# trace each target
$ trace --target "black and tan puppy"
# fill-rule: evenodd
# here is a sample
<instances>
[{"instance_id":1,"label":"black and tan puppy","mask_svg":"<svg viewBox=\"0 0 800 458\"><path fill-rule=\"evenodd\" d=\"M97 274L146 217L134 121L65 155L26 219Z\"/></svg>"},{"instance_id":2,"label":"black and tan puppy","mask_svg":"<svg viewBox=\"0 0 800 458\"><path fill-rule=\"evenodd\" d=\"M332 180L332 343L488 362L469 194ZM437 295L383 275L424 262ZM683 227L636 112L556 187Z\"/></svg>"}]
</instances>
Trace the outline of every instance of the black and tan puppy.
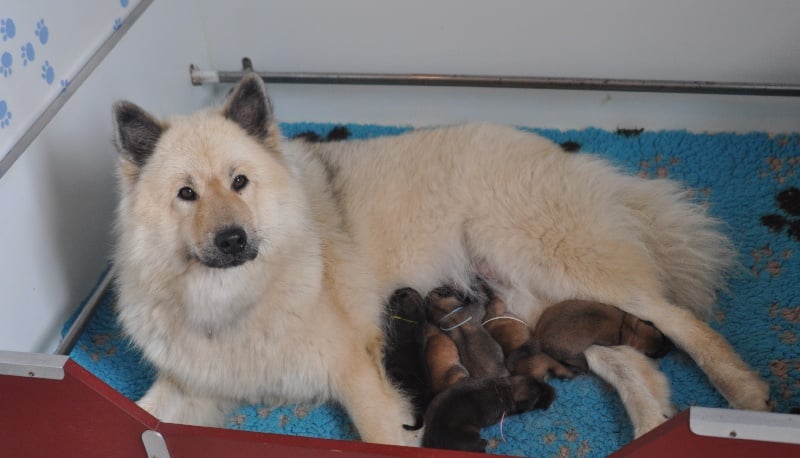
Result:
<instances>
[{"instance_id":1,"label":"black and tan puppy","mask_svg":"<svg viewBox=\"0 0 800 458\"><path fill-rule=\"evenodd\" d=\"M425 415L425 430L423 436L422 445L426 447L479 452L485 452L486 441L481 438L480 433L481 428L496 424L506 415L518 414L535 409L546 409L554 399L554 390L548 385L527 376L511 376L496 378L466 378L435 396Z\"/></svg>"},{"instance_id":2,"label":"black and tan puppy","mask_svg":"<svg viewBox=\"0 0 800 458\"><path fill-rule=\"evenodd\" d=\"M423 414L432 396L423 352L425 344L425 328L426 324L423 297L413 288L402 288L394 292L387 303L385 329L384 366L389 377L411 399L416 421L416 425L403 425L407 429L418 429L422 426Z\"/></svg>"}]
</instances>

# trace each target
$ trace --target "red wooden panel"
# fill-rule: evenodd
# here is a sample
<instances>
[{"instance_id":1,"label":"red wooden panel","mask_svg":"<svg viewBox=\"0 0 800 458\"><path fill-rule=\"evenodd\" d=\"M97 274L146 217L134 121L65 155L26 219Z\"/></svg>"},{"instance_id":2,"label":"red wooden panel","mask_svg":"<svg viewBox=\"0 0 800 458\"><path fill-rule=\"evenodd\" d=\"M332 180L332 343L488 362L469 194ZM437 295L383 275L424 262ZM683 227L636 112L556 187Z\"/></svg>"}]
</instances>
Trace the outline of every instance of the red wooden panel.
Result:
<instances>
[{"instance_id":1,"label":"red wooden panel","mask_svg":"<svg viewBox=\"0 0 800 458\"><path fill-rule=\"evenodd\" d=\"M477 455L449 451L300 437L162 423L93 375L69 359L64 368L64 380L53 380L5 375L0 375L0 456L17 456L146 457L140 434L147 430L159 431L164 438L172 458L191 457L239 457L288 456L300 458L353 457L433 457L444 458ZM800 445L697 436L689 430L689 414L687 410L612 455L616 458L637 457L657 458L688 457L800 457Z\"/></svg>"},{"instance_id":2,"label":"red wooden panel","mask_svg":"<svg viewBox=\"0 0 800 458\"><path fill-rule=\"evenodd\" d=\"M262 457L266 456L319 457L457 457L466 454L448 451L300 437L162 423L70 359L64 367L65 376L63 380L54 380L4 375L0 375L0 457L38 457L61 456L140 458L147 456L140 436L145 430L159 431L164 438L171 457Z\"/></svg>"},{"instance_id":3,"label":"red wooden panel","mask_svg":"<svg viewBox=\"0 0 800 458\"><path fill-rule=\"evenodd\" d=\"M54 380L14 376L0 376L0 456L17 457L77 456L88 457L145 457L145 452L141 439L142 431L157 428L158 421L126 398L69 359L64 367L65 375L64 380Z\"/></svg>"},{"instance_id":4,"label":"red wooden panel","mask_svg":"<svg viewBox=\"0 0 800 458\"><path fill-rule=\"evenodd\" d=\"M653 458L695 457L700 458L722 457L729 458L743 458L766 457L775 458L790 457L795 458L800 456L800 445L786 444L781 443L711 437L695 435L689 427L690 411L687 409L655 429L634 441L610 456L614 458L640 457Z\"/></svg>"},{"instance_id":5,"label":"red wooden panel","mask_svg":"<svg viewBox=\"0 0 800 458\"><path fill-rule=\"evenodd\" d=\"M166 440L172 458L207 457L228 457L251 458L268 456L302 458L353 457L357 458L372 457L411 457L426 458L430 457L447 458L474 456L479 457L488 455L421 448L391 446L353 441L347 441L280 435L162 423L158 429Z\"/></svg>"}]
</instances>

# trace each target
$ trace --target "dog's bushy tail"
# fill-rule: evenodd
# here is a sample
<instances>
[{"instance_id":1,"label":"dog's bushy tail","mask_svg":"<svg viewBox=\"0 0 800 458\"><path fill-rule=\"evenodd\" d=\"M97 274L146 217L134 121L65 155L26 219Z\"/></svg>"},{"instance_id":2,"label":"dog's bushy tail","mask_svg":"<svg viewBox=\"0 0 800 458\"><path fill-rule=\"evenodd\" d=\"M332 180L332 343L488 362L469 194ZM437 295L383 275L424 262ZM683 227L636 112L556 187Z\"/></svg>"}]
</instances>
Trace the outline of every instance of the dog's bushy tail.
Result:
<instances>
[{"instance_id":1,"label":"dog's bushy tail","mask_svg":"<svg viewBox=\"0 0 800 458\"><path fill-rule=\"evenodd\" d=\"M710 216L703 205L695 201L693 191L687 191L674 181L663 179L646 180L632 179L625 200L628 206L634 210L643 225L642 230L644 241L659 267L662 283L666 286L668 299L678 305L692 309L700 318L708 318L716 302L717 291L725 289L725 277L734 271L736 263L736 252L730 240L724 233L722 223Z\"/></svg>"}]
</instances>

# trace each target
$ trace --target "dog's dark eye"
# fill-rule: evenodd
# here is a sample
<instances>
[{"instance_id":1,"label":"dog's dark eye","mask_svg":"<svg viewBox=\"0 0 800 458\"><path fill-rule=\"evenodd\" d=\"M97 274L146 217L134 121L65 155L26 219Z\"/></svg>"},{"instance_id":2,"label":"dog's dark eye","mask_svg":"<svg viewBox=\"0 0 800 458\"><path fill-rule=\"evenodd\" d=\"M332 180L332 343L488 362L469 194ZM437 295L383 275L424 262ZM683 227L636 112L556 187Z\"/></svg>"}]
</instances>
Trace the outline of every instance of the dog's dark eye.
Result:
<instances>
[{"instance_id":1,"label":"dog's dark eye","mask_svg":"<svg viewBox=\"0 0 800 458\"><path fill-rule=\"evenodd\" d=\"M238 175L233 179L232 186L231 186L234 191L239 191L245 187L249 182L249 179L244 175Z\"/></svg>"},{"instance_id":2,"label":"dog's dark eye","mask_svg":"<svg viewBox=\"0 0 800 458\"><path fill-rule=\"evenodd\" d=\"M179 190L178 195L179 198L186 201L193 201L197 199L197 195L196 193L192 188L188 187L184 187Z\"/></svg>"}]
</instances>

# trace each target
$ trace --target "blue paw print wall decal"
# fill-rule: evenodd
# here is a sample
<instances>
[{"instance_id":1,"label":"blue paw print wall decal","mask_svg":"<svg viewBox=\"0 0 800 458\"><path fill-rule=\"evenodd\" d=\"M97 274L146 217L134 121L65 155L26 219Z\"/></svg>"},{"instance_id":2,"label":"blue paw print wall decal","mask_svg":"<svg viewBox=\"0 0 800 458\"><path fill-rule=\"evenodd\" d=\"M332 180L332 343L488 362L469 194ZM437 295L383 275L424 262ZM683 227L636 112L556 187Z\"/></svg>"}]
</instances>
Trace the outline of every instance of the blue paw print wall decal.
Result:
<instances>
[{"instance_id":1,"label":"blue paw print wall decal","mask_svg":"<svg viewBox=\"0 0 800 458\"><path fill-rule=\"evenodd\" d=\"M4 77L10 76L12 72L12 68L11 67L13 62L13 58L11 54L5 51L0 58L0 73L2 73Z\"/></svg>"},{"instance_id":2,"label":"blue paw print wall decal","mask_svg":"<svg viewBox=\"0 0 800 458\"><path fill-rule=\"evenodd\" d=\"M113 30L116 31L121 27L121 22L122 24L121 18L116 18L113 25Z\"/></svg>"},{"instance_id":3,"label":"blue paw print wall decal","mask_svg":"<svg viewBox=\"0 0 800 458\"><path fill-rule=\"evenodd\" d=\"M44 65L42 65L42 78L46 81L48 85L53 83L55 76L55 72L53 68L50 64L49 61L45 61Z\"/></svg>"},{"instance_id":4,"label":"blue paw print wall decal","mask_svg":"<svg viewBox=\"0 0 800 458\"><path fill-rule=\"evenodd\" d=\"M8 109L7 104L5 100L0 100L0 128L4 128L9 125L12 117L12 113Z\"/></svg>"},{"instance_id":5,"label":"blue paw print wall decal","mask_svg":"<svg viewBox=\"0 0 800 458\"><path fill-rule=\"evenodd\" d=\"M120 0L120 3L123 8L126 8L128 6L129 2L129 0Z\"/></svg>"},{"instance_id":6,"label":"blue paw print wall decal","mask_svg":"<svg viewBox=\"0 0 800 458\"><path fill-rule=\"evenodd\" d=\"M44 19L40 19L36 25L35 34L39 39L40 43L44 45L48 42L49 38L49 31L47 27L44 22Z\"/></svg>"},{"instance_id":7,"label":"blue paw print wall decal","mask_svg":"<svg viewBox=\"0 0 800 458\"><path fill-rule=\"evenodd\" d=\"M2 40L6 41L10 38L14 37L16 33L16 27L14 21L10 18L6 18L4 19L0 19L0 36L2 36Z\"/></svg>"},{"instance_id":8,"label":"blue paw print wall decal","mask_svg":"<svg viewBox=\"0 0 800 458\"><path fill-rule=\"evenodd\" d=\"M21 47L21 56L24 66L27 66L27 64L35 59L35 50L32 44L29 42Z\"/></svg>"}]
</instances>

